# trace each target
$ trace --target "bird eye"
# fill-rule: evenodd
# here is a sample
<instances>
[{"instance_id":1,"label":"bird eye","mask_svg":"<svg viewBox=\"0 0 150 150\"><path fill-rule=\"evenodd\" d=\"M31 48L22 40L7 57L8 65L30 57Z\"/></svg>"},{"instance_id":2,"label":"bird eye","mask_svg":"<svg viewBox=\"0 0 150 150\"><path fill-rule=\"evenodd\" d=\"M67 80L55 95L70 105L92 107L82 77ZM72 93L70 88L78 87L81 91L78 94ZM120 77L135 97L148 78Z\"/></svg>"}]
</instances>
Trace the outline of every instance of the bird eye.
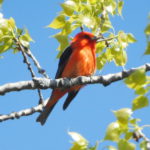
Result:
<instances>
[{"instance_id":1,"label":"bird eye","mask_svg":"<svg viewBox=\"0 0 150 150\"><path fill-rule=\"evenodd\" d=\"M87 35L84 35L84 38L89 39L91 38Z\"/></svg>"}]
</instances>

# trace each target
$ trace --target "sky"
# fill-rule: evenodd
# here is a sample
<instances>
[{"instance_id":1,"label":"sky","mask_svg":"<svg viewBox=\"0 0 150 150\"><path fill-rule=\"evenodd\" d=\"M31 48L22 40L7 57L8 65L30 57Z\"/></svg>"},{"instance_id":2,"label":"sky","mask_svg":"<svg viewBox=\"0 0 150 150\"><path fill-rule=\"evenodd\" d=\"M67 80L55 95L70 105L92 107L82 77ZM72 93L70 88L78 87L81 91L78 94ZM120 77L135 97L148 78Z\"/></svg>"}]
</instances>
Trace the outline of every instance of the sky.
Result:
<instances>
[{"instance_id":1,"label":"sky","mask_svg":"<svg viewBox=\"0 0 150 150\"><path fill-rule=\"evenodd\" d=\"M131 103L135 96L133 91L127 88L125 84L121 81L109 85L108 88L98 84L96 85L90 85L81 90L80 92L66 111L61 110L65 98L61 99L48 119L46 124L43 126L35 122L36 118L39 113L36 113L30 116L22 117L19 119L11 120L0 123L0 149L5 150L34 150L32 149L41 150L41 149L48 150L68 150L71 146L71 139L68 134L68 131L74 131L79 133L82 135L94 145L96 141L101 140L104 136L107 125L116 120L111 110L116 110L122 108L131 107ZM41 65L46 71L51 78L54 78L57 69L58 61L56 58L57 54L56 48L58 47L57 41L50 36L58 32L52 29L45 28L56 16L61 9L59 5L63 0L52 1L48 0L37 1L37 0L5 0L1 11L4 15L5 18L13 17L20 28L27 27L31 36L35 42L31 44L31 49L33 53L39 61ZM150 10L150 0L144 0L140 1L134 0L126 1L123 11L123 18L119 17L112 17L112 22L116 31L123 30L128 33L129 32L133 33L137 40L135 44L130 45L127 49L128 58L128 62L125 68L128 69L141 65L149 61L149 56L143 56L146 45L146 40L143 31L147 23L147 17ZM28 71L20 53L14 54L10 51L2 55L5 57L0 60L1 75L0 76L0 85L10 82L14 82L31 79L30 74ZM0 97L0 114L6 114L35 106L38 102L38 98L37 91L25 91L9 93ZM150 112L150 108L148 107L143 109L139 110L134 113L134 116L142 119L141 125L146 124L150 124L149 114ZM113 62L106 65L102 72L98 71L97 74L107 74L122 71L122 67L116 67ZM43 91L44 98L50 97L51 89ZM108 144L106 141L104 144L100 145L99 150ZM150 136L150 128L145 131Z\"/></svg>"}]
</instances>

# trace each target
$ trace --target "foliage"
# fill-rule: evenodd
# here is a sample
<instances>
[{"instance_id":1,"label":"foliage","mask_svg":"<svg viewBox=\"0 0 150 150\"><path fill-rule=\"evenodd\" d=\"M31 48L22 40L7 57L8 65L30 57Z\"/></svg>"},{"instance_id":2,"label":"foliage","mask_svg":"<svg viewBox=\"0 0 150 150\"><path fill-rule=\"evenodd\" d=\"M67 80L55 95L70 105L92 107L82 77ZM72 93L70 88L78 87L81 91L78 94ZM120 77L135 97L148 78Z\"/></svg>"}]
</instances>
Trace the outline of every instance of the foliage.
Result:
<instances>
[{"instance_id":1,"label":"foliage","mask_svg":"<svg viewBox=\"0 0 150 150\"><path fill-rule=\"evenodd\" d=\"M96 146L91 147L88 141L82 136L78 133L74 132L69 132L69 134L73 139L74 140L73 145L70 150L97 150L99 143L106 141L110 141L113 143L113 147L111 144L105 147L109 150L136 150L136 146L135 141L137 141L142 137L140 136L135 136L136 132L138 133L140 131L145 127L139 127L138 123L140 120L140 119L132 117L133 111L129 108L124 108L114 111L113 112L117 120L109 124L106 130L106 132L103 140L100 141L102 142L98 142L94 145ZM146 150L146 144L144 140L140 142L139 146L145 150Z\"/></svg>"},{"instance_id":2,"label":"foliage","mask_svg":"<svg viewBox=\"0 0 150 150\"><path fill-rule=\"evenodd\" d=\"M59 14L48 26L49 27L55 29L59 29L59 32L55 35L52 37L56 38L60 45L58 46L59 53L57 57L59 58L63 50L68 46L69 42L69 34L70 34L76 29L80 27L91 30L95 35L98 35L107 34L108 37L114 37L114 30L110 20L110 16L118 15L122 16L122 10L124 2L123 1L109 0L68 0L66 1L60 5L62 9L62 10ZM98 55L97 60L97 69L102 69L107 62L109 62L114 61L117 66L123 66L126 64L127 60L127 55L125 50L129 43L132 43L136 41L133 35L129 33L125 33L124 31L119 31L118 34L118 40L113 39L109 44L109 47L105 42L101 42L97 44L97 51Z\"/></svg>"},{"instance_id":3,"label":"foliage","mask_svg":"<svg viewBox=\"0 0 150 150\"><path fill-rule=\"evenodd\" d=\"M25 47L29 47L29 43L32 41L33 41L29 34L27 29L23 29L17 28L15 21L12 17L8 19L6 19L4 18L2 13L0 13L0 54L1 54L7 51L12 49L15 53L16 52L20 49L18 47L18 42L22 44Z\"/></svg>"},{"instance_id":4,"label":"foliage","mask_svg":"<svg viewBox=\"0 0 150 150\"><path fill-rule=\"evenodd\" d=\"M129 78L125 79L125 82L128 87L134 90L136 95L139 95L133 100L132 105L132 109L133 111L147 106L149 105L148 97L145 95L149 92L150 88L149 83L150 85L150 78L148 75L147 77L144 70L138 70L132 74Z\"/></svg>"},{"instance_id":5,"label":"foliage","mask_svg":"<svg viewBox=\"0 0 150 150\"><path fill-rule=\"evenodd\" d=\"M97 144L96 142L95 146L90 146L88 141L82 136L79 134L75 132L70 132L68 133L72 138L74 140L73 145L70 150L96 150L98 145Z\"/></svg>"}]
</instances>

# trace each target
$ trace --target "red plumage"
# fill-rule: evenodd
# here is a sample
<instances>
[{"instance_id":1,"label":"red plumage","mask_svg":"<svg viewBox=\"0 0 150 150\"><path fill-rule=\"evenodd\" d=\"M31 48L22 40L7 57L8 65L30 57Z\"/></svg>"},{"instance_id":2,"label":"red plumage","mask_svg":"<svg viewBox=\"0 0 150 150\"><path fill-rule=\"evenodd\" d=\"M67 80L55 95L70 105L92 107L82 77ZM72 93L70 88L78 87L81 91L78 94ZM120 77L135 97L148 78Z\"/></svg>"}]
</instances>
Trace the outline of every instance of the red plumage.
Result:
<instances>
[{"instance_id":1,"label":"red plumage","mask_svg":"<svg viewBox=\"0 0 150 150\"><path fill-rule=\"evenodd\" d=\"M79 76L87 76L91 75L95 72L96 68L96 42L98 38L95 37L92 33L86 32L80 32L75 36L71 42L70 46L67 48L66 49L61 56L60 59L57 72L55 78L65 78L63 77L73 78ZM68 97L67 97L65 102L63 106L64 111L83 86L75 86L71 88L64 90L59 89L55 89L53 90L50 98L43 111L39 116L37 119L37 122L39 122L43 125L46 121L48 116L52 110L59 99L67 93L68 93Z\"/></svg>"}]
</instances>

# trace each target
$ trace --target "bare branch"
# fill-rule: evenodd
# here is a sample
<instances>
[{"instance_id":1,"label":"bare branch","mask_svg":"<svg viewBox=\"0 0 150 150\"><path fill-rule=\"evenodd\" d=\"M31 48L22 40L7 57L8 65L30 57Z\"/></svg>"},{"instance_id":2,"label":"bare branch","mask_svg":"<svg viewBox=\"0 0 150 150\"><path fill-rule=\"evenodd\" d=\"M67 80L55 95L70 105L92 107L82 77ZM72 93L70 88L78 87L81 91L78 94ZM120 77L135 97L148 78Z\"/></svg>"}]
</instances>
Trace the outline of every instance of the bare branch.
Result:
<instances>
[{"instance_id":1,"label":"bare branch","mask_svg":"<svg viewBox=\"0 0 150 150\"><path fill-rule=\"evenodd\" d=\"M32 78L35 78L36 77L34 72L29 61L28 62L27 53L28 51L28 56L30 56L33 60L36 65L38 65L37 68L38 66L38 70L40 66L38 62L34 56L32 54L29 49L25 47L21 44L17 38L15 38L16 43L18 46L18 47L22 54L24 59L24 64L25 62L27 66L29 71L30 71ZM43 102L43 98L41 90L38 88L37 91L38 91L39 99L39 104L42 104ZM46 77L49 77L45 74L44 73L46 71L41 72L43 71L41 69L40 72L41 73L44 74L45 76Z\"/></svg>"},{"instance_id":2,"label":"bare branch","mask_svg":"<svg viewBox=\"0 0 150 150\"><path fill-rule=\"evenodd\" d=\"M103 38L99 40L98 39L97 43L105 41L107 41L107 42L114 39L118 37L118 35L116 35L116 36L108 38L101 37Z\"/></svg>"},{"instance_id":3,"label":"bare branch","mask_svg":"<svg viewBox=\"0 0 150 150\"><path fill-rule=\"evenodd\" d=\"M20 44L17 45L19 46L22 53L24 59L24 63L26 63L29 71L30 71L32 78L36 77L35 76L35 74L32 68L30 63L27 58L26 53L24 51L24 47Z\"/></svg>"},{"instance_id":4,"label":"bare branch","mask_svg":"<svg viewBox=\"0 0 150 150\"><path fill-rule=\"evenodd\" d=\"M135 68L134 68L117 73L100 76L81 76L74 78L68 79L70 78L63 78L52 80L53 79L41 78L34 78L33 80L27 81L20 81L20 82L4 84L5 85L0 86L0 95L4 95L4 94L9 92L16 91L31 89L33 90L36 89L44 89L53 88L51 89L60 88L69 88L76 85L97 84L96 83L104 84L102 85L107 86L112 83L123 79L129 76L130 74L139 69L145 69L145 71L150 71L150 64L145 64L145 65Z\"/></svg>"},{"instance_id":5,"label":"bare branch","mask_svg":"<svg viewBox=\"0 0 150 150\"><path fill-rule=\"evenodd\" d=\"M37 112L41 112L43 108L43 106L45 106L48 100L49 99L45 100L43 104L40 104L34 107L27 109L22 110L18 112L14 112L6 115L0 115L0 122L12 119L18 119L23 116L25 116L32 115L32 114Z\"/></svg>"},{"instance_id":6,"label":"bare branch","mask_svg":"<svg viewBox=\"0 0 150 150\"><path fill-rule=\"evenodd\" d=\"M38 70L38 72L44 76L45 78L49 78L48 75L47 75L45 70L43 69L42 68L39 63L30 50L31 49L27 49L26 53L33 61Z\"/></svg>"}]
</instances>

